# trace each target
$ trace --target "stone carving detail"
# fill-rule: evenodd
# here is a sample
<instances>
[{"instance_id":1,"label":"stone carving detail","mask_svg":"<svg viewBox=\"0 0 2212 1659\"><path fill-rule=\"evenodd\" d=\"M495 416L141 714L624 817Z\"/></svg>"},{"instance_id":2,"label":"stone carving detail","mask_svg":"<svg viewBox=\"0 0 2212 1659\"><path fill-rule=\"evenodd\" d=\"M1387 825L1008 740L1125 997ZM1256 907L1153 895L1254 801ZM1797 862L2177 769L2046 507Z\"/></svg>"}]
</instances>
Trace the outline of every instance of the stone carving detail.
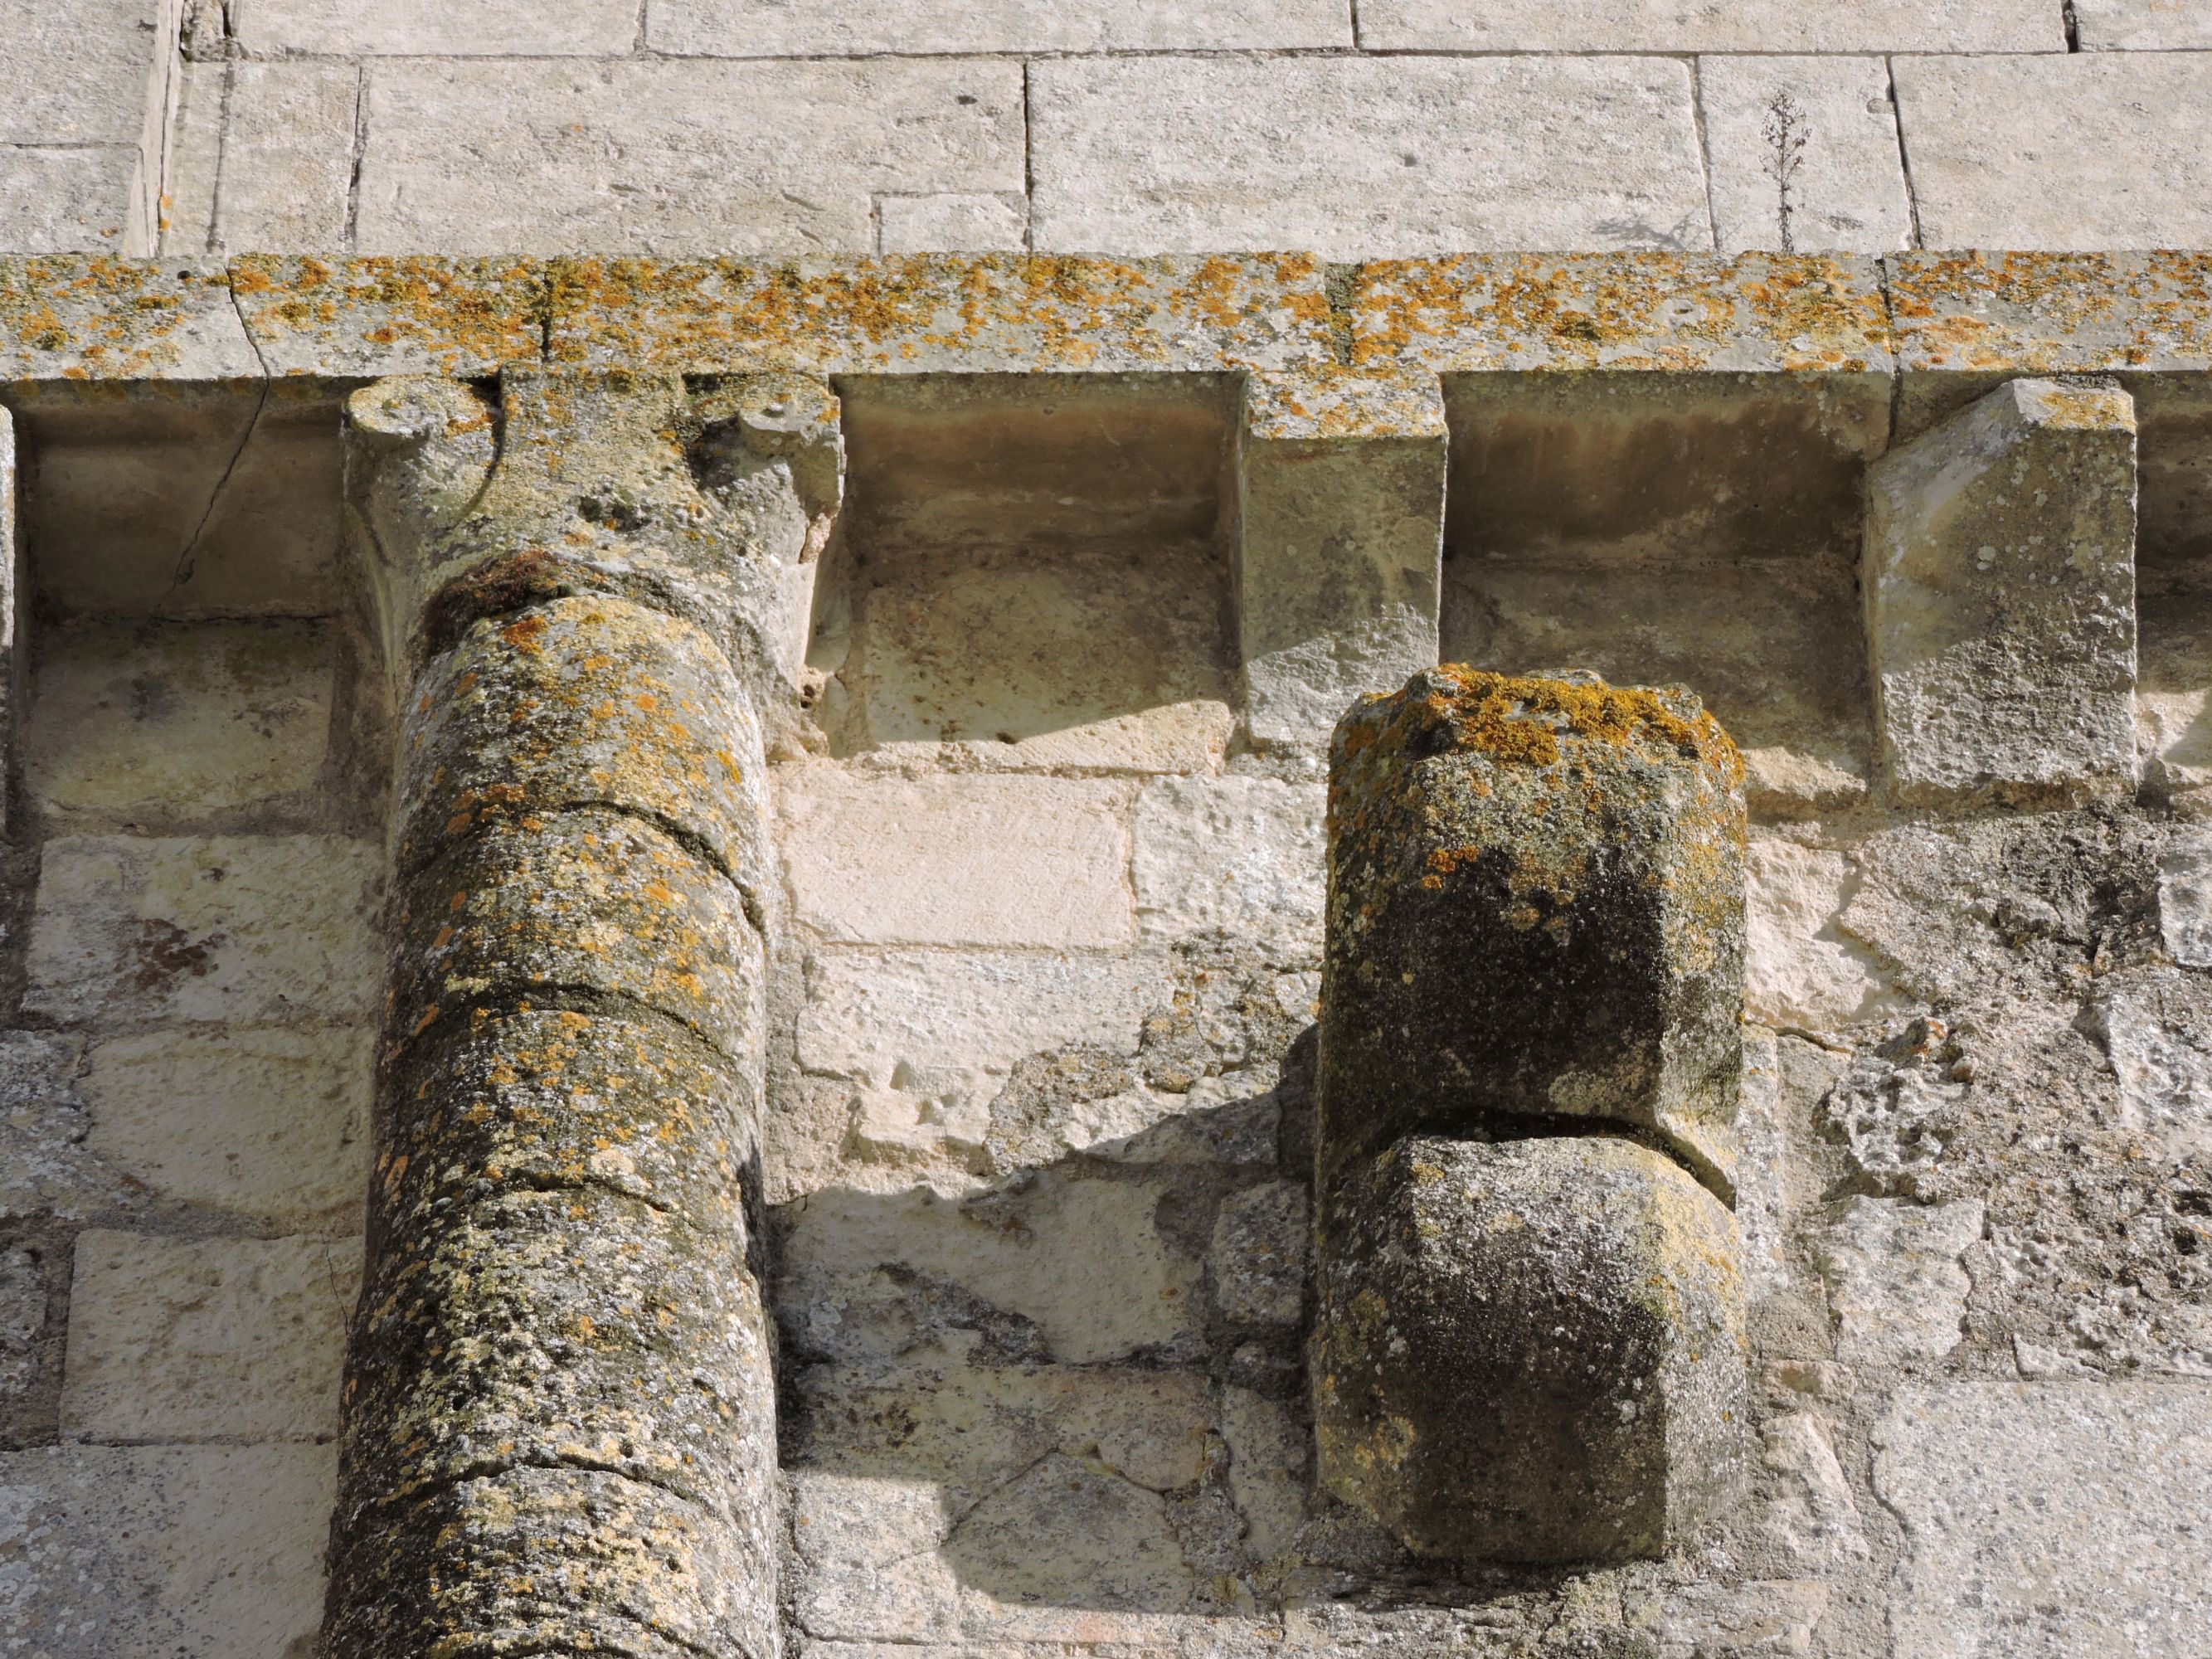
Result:
<instances>
[{"instance_id":1,"label":"stone carving detail","mask_svg":"<svg viewBox=\"0 0 2212 1659\"><path fill-rule=\"evenodd\" d=\"M366 1282L349 1346L325 1640L334 1659L467 1651L773 1654L776 1650L775 1422L769 1338L754 1259L767 896L763 729L792 711L793 600L840 488L835 403L819 382L751 380L693 400L674 378L507 372L497 411L457 381L392 379L357 392L348 404L349 495L392 671L398 729L392 913Z\"/></svg>"},{"instance_id":2,"label":"stone carving detail","mask_svg":"<svg viewBox=\"0 0 2212 1659\"><path fill-rule=\"evenodd\" d=\"M1333 749L1316 1175L1321 1299L1311 1358L1322 1479L1423 1554L1528 1560L1626 1559L1673 1549L1728 1498L1741 1476L1745 1335L1733 1188L1744 944L1742 769L1732 743L1688 692L1611 689L1592 677L1517 679L1445 666L1359 706L1338 727Z\"/></svg>"}]
</instances>

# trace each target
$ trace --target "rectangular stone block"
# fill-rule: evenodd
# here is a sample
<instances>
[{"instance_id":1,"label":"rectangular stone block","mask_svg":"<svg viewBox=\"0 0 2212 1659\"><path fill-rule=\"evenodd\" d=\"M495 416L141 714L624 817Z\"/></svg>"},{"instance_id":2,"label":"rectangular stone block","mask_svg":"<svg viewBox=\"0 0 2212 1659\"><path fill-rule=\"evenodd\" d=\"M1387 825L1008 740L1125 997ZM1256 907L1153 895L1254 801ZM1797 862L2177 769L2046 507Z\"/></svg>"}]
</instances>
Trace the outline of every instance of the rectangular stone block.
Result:
<instances>
[{"instance_id":1,"label":"rectangular stone block","mask_svg":"<svg viewBox=\"0 0 2212 1659\"><path fill-rule=\"evenodd\" d=\"M279 814L297 821L317 812L328 739L334 673L330 629L312 623L98 623L46 632L32 711L22 738L27 792L49 826L64 830L184 826Z\"/></svg>"},{"instance_id":2,"label":"rectangular stone block","mask_svg":"<svg viewBox=\"0 0 2212 1659\"><path fill-rule=\"evenodd\" d=\"M211 247L259 253L326 253L347 246L363 70L353 64L239 63L230 65Z\"/></svg>"},{"instance_id":3,"label":"rectangular stone block","mask_svg":"<svg viewBox=\"0 0 2212 1659\"><path fill-rule=\"evenodd\" d=\"M1166 942L1209 936L1294 955L1310 955L1319 945L1323 898L1325 789L1323 784L1233 776L1163 780L1146 786L1136 807L1133 873L1139 929L1147 941Z\"/></svg>"},{"instance_id":4,"label":"rectangular stone block","mask_svg":"<svg viewBox=\"0 0 2212 1659\"><path fill-rule=\"evenodd\" d=\"M1712 210L1719 246L1729 252L1753 249L1882 252L1913 245L1911 211L1885 60L1871 58L1712 57L1698 60L1698 94L1711 164Z\"/></svg>"},{"instance_id":5,"label":"rectangular stone block","mask_svg":"<svg viewBox=\"0 0 2212 1659\"><path fill-rule=\"evenodd\" d=\"M335 1486L335 1446L281 1443L275 1446L55 1447L0 1456L0 1539L6 1539L10 1570L0 1586L0 1626L14 1650L46 1659L262 1659L311 1650L324 1601L322 1561Z\"/></svg>"},{"instance_id":6,"label":"rectangular stone block","mask_svg":"<svg viewBox=\"0 0 2212 1659\"><path fill-rule=\"evenodd\" d=\"M2065 45L2060 18L2039 0L1936 0L1916 6L1908 0L1859 0L1840 6L1810 5L1789 0L1574 0L1480 7L1455 0L1362 0L1358 13L1360 45L1370 50L1540 52L2063 52Z\"/></svg>"},{"instance_id":7,"label":"rectangular stone block","mask_svg":"<svg viewBox=\"0 0 2212 1659\"><path fill-rule=\"evenodd\" d=\"M134 146L106 145L82 148L0 147L0 248L23 253L123 253L131 246L141 157Z\"/></svg>"},{"instance_id":8,"label":"rectangular stone block","mask_svg":"<svg viewBox=\"0 0 2212 1659\"><path fill-rule=\"evenodd\" d=\"M2115 387L2020 380L2003 386L1948 422L1885 457L1869 471L1863 578L1876 708L1878 764L1894 798L1909 805L1991 799L2027 803L2124 792L2134 776L2136 426L2130 398Z\"/></svg>"},{"instance_id":9,"label":"rectangular stone block","mask_svg":"<svg viewBox=\"0 0 2212 1659\"><path fill-rule=\"evenodd\" d=\"M655 52L736 57L1247 50L1348 47L1353 44L1351 10L1346 0L1198 0L1177 7L1121 0L988 0L963 8L914 8L875 5L851 0L658 0L648 17L646 45Z\"/></svg>"},{"instance_id":10,"label":"rectangular stone block","mask_svg":"<svg viewBox=\"0 0 2212 1659\"><path fill-rule=\"evenodd\" d=\"M1128 786L1111 781L978 775L917 778L856 775L823 767L785 775L779 805L784 858L799 923L827 940L888 945L957 945L1076 949L1125 947L1134 937L1128 886Z\"/></svg>"},{"instance_id":11,"label":"rectangular stone block","mask_svg":"<svg viewBox=\"0 0 2212 1659\"><path fill-rule=\"evenodd\" d=\"M375 1006L380 959L372 914L382 866L381 850L369 842L305 836L205 838L63 837L44 848L29 954L26 1009L61 1021L221 1021L243 1024L365 1018Z\"/></svg>"},{"instance_id":12,"label":"rectangular stone block","mask_svg":"<svg viewBox=\"0 0 2212 1659\"><path fill-rule=\"evenodd\" d=\"M231 32L246 52L255 54L469 56L492 55L536 58L562 55L621 56L630 52L640 30L637 0L474 0L458 5L441 0L386 0L367 6L352 0L231 0Z\"/></svg>"},{"instance_id":13,"label":"rectangular stone block","mask_svg":"<svg viewBox=\"0 0 2212 1659\"><path fill-rule=\"evenodd\" d=\"M157 252L167 256L203 254L212 248L226 117L225 99L230 65L221 62L185 62L177 65L177 103L170 130L168 167L160 217Z\"/></svg>"},{"instance_id":14,"label":"rectangular stone block","mask_svg":"<svg viewBox=\"0 0 2212 1659\"><path fill-rule=\"evenodd\" d=\"M2075 0L2074 13L2080 50L2086 52L2130 50L2212 50L2212 10L2197 0Z\"/></svg>"},{"instance_id":15,"label":"rectangular stone block","mask_svg":"<svg viewBox=\"0 0 2212 1659\"><path fill-rule=\"evenodd\" d=\"M6 44L8 94L0 103L0 145L138 145L144 133L149 82L159 57L172 48L162 37L164 0L0 0L0 37Z\"/></svg>"},{"instance_id":16,"label":"rectangular stone block","mask_svg":"<svg viewBox=\"0 0 2212 1659\"><path fill-rule=\"evenodd\" d=\"M1042 61L1030 67L1032 245L1048 250L1307 248L1333 260L1486 248L1709 247L1711 239L1687 65L1661 58L1152 58Z\"/></svg>"},{"instance_id":17,"label":"rectangular stone block","mask_svg":"<svg viewBox=\"0 0 2212 1659\"><path fill-rule=\"evenodd\" d=\"M1904 1554L1889 1585L1889 1628L1895 1659L2071 1659L2094 1653L2180 1656L2201 1651L2212 1616L2212 1531L2203 1524L2205 1493L2212 1488L2212 1384L2189 1382L1960 1382L1908 1389L1873 1432L1875 1488L1902 1523Z\"/></svg>"},{"instance_id":18,"label":"rectangular stone block","mask_svg":"<svg viewBox=\"0 0 2212 1659\"><path fill-rule=\"evenodd\" d=\"M360 1242L307 1237L176 1239L91 1229L77 1238L61 1413L64 1437L89 1441L310 1440L335 1435L345 1334L361 1277Z\"/></svg>"},{"instance_id":19,"label":"rectangular stone block","mask_svg":"<svg viewBox=\"0 0 2212 1659\"><path fill-rule=\"evenodd\" d=\"M903 1069L1005 1071L1025 1055L1080 1045L1133 1053L1143 1017L1165 995L1159 964L1142 957L1015 952L864 951L830 948L811 954L806 967L806 1003L798 1019L798 1056L805 1068L889 1085Z\"/></svg>"},{"instance_id":20,"label":"rectangular stone block","mask_svg":"<svg viewBox=\"0 0 2212 1659\"><path fill-rule=\"evenodd\" d=\"M1255 742L1320 744L1359 695L1390 689L1437 659L1448 433L1439 381L1422 371L1378 369L1250 377L1239 453L1239 623L1247 720Z\"/></svg>"},{"instance_id":21,"label":"rectangular stone block","mask_svg":"<svg viewBox=\"0 0 2212 1659\"><path fill-rule=\"evenodd\" d=\"M2202 189L2203 112L2212 106L2212 54L2079 54L1900 58L1894 66L1900 125L1910 160L1923 247L2028 250L2187 248L2212 243L2212 195ZM2125 165L2101 165L2099 157L2126 157Z\"/></svg>"},{"instance_id":22,"label":"rectangular stone block","mask_svg":"<svg viewBox=\"0 0 2212 1659\"><path fill-rule=\"evenodd\" d=\"M352 1213L361 1204L367 1178L374 1042L365 1027L166 1031L97 1041L89 1047L80 1085L90 1127L86 1145L95 1155L162 1197L235 1213L309 1224Z\"/></svg>"},{"instance_id":23,"label":"rectangular stone block","mask_svg":"<svg viewBox=\"0 0 2212 1659\"><path fill-rule=\"evenodd\" d=\"M939 192L918 196L886 196L878 201L878 249L885 253L956 251L1019 251L1027 245L1027 204L1024 197L966 192Z\"/></svg>"},{"instance_id":24,"label":"rectangular stone block","mask_svg":"<svg viewBox=\"0 0 2212 1659\"><path fill-rule=\"evenodd\" d=\"M799 246L866 252L875 246L874 197L947 191L1020 191L1025 189L1022 73L1018 64L951 60L785 61L623 60L600 64L413 59L375 64L368 70L367 140L359 185L358 246L366 252L536 252L587 246L602 252L755 252Z\"/></svg>"}]
</instances>

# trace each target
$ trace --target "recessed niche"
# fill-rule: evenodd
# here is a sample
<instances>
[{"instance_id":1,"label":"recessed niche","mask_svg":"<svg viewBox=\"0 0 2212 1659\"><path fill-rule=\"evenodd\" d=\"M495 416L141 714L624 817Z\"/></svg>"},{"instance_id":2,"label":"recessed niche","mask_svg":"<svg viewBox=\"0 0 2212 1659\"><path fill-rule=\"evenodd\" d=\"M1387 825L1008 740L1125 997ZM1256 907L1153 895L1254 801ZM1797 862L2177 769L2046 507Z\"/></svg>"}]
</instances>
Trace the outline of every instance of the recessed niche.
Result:
<instances>
[{"instance_id":1,"label":"recessed niche","mask_svg":"<svg viewBox=\"0 0 2212 1659\"><path fill-rule=\"evenodd\" d=\"M1235 390L1225 380L1103 375L860 380L842 384L850 474L846 521L817 580L810 665L829 676L817 714L837 754L882 751L953 764L1172 771L1205 768L1219 758L1233 722L1231 580L1223 507Z\"/></svg>"}]
</instances>

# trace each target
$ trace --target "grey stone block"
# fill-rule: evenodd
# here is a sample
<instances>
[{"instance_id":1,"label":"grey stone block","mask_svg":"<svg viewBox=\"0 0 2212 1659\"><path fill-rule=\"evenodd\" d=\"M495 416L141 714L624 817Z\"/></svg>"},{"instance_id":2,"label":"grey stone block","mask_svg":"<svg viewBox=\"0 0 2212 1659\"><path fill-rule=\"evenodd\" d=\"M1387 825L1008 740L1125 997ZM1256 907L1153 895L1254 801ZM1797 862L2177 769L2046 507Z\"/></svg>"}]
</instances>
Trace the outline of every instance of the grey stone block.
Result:
<instances>
[{"instance_id":1,"label":"grey stone block","mask_svg":"<svg viewBox=\"0 0 2212 1659\"><path fill-rule=\"evenodd\" d=\"M441 0L386 0L366 7L348 0L231 0L231 31L241 47L255 55L275 54L548 57L556 55L611 57L628 54L639 33L636 0L477 0L466 5L443 3Z\"/></svg>"},{"instance_id":2,"label":"grey stone block","mask_svg":"<svg viewBox=\"0 0 2212 1659\"><path fill-rule=\"evenodd\" d=\"M1718 246L1728 252L1758 249L1882 252L1913 246L1913 224L1887 66L1881 58L1712 56L1698 62L1698 94L1711 170L1711 198Z\"/></svg>"},{"instance_id":3,"label":"grey stone block","mask_svg":"<svg viewBox=\"0 0 2212 1659\"><path fill-rule=\"evenodd\" d=\"M0 145L139 145L143 139L153 71L170 44L161 39L164 0L0 0L0 40L7 41L9 95L0 106Z\"/></svg>"},{"instance_id":4,"label":"grey stone block","mask_svg":"<svg viewBox=\"0 0 2212 1659\"><path fill-rule=\"evenodd\" d=\"M229 64L219 175L211 223L212 249L258 253L330 253L348 246L362 70L353 64L241 62Z\"/></svg>"},{"instance_id":5,"label":"grey stone block","mask_svg":"<svg viewBox=\"0 0 2212 1659\"><path fill-rule=\"evenodd\" d=\"M1540 1561L1619 1560L1677 1549L1739 1491L1744 1470L1743 1295L1735 1220L1715 1198L1665 1157L1621 1139L1549 1138L1486 1145L1412 1135L1345 1175L1323 1224L1322 1304L1310 1359L1322 1480L1334 1494L1368 1510L1421 1554Z\"/></svg>"},{"instance_id":6,"label":"grey stone block","mask_svg":"<svg viewBox=\"0 0 2212 1659\"><path fill-rule=\"evenodd\" d=\"M2079 46L2083 52L2135 50L2202 50L2212 48L2212 9L2183 0L2074 0Z\"/></svg>"},{"instance_id":7,"label":"grey stone block","mask_svg":"<svg viewBox=\"0 0 2212 1659\"><path fill-rule=\"evenodd\" d=\"M1139 933L1146 940L1162 942L1212 935L1308 957L1319 943L1323 895L1325 798L1322 786L1235 775L1163 780L1146 785L1137 799L1132 873Z\"/></svg>"},{"instance_id":8,"label":"grey stone block","mask_svg":"<svg viewBox=\"0 0 2212 1659\"><path fill-rule=\"evenodd\" d=\"M1033 245L1055 251L1304 248L1338 259L1484 248L1706 247L1711 244L1686 65L1659 58L1158 58L1041 61L1030 71Z\"/></svg>"},{"instance_id":9,"label":"grey stone block","mask_svg":"<svg viewBox=\"0 0 2212 1659\"><path fill-rule=\"evenodd\" d=\"M740 57L784 56L1261 50L1351 46L1351 12L1345 0L1197 0L1179 6L1126 0L985 0L963 7L889 7L854 0L658 0L648 18L647 45L656 52Z\"/></svg>"},{"instance_id":10,"label":"grey stone block","mask_svg":"<svg viewBox=\"0 0 2212 1659\"><path fill-rule=\"evenodd\" d=\"M1471 6L1456 0L1363 0L1359 13L1360 43L1369 49L1551 52L2061 52L2065 46L2057 15L2035 0L1866 0L1847 6L1807 5L1800 0L1679 0L1662 6L1645 0L1532 0L1501 6Z\"/></svg>"},{"instance_id":11,"label":"grey stone block","mask_svg":"<svg viewBox=\"0 0 2212 1659\"><path fill-rule=\"evenodd\" d=\"M139 151L133 146L118 144L81 148L0 147L0 249L23 253L123 253L132 246L141 167Z\"/></svg>"},{"instance_id":12,"label":"grey stone block","mask_svg":"<svg viewBox=\"0 0 2212 1659\"><path fill-rule=\"evenodd\" d=\"M1895 799L1910 805L1995 799L2029 803L2125 793L2134 780L2136 423L2130 398L2112 386L2024 380L2005 385L1942 425L1881 459L1870 471L1862 577L1876 705L1878 763Z\"/></svg>"}]
</instances>

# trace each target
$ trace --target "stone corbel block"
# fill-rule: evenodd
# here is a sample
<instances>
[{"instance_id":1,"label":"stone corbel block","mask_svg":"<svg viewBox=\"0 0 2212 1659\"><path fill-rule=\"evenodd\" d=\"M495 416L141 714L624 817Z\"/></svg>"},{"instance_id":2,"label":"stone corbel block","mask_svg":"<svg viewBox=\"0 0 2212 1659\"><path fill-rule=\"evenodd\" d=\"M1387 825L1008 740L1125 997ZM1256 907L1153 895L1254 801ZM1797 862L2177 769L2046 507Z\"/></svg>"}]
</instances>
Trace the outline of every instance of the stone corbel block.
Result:
<instances>
[{"instance_id":1,"label":"stone corbel block","mask_svg":"<svg viewBox=\"0 0 2212 1659\"><path fill-rule=\"evenodd\" d=\"M1425 1555L1540 1561L1626 1560L1680 1548L1739 1488L1745 1362L1744 1301L1732 1194L1745 943L1742 765L1726 734L1687 691L1615 690L1593 678L1514 678L1449 666L1418 673L1399 693L1365 700L1337 729L1331 763L1328 904L1316 1139L1319 1304L1311 1353L1319 1466L1326 1486Z\"/></svg>"},{"instance_id":2,"label":"stone corbel block","mask_svg":"<svg viewBox=\"0 0 2212 1659\"><path fill-rule=\"evenodd\" d=\"M1862 574L1876 708L1879 766L1892 798L1905 805L2050 805L2127 793L2135 782L2136 428L2131 398L2111 383L2021 379L2002 386L1882 459L1871 469Z\"/></svg>"},{"instance_id":3,"label":"stone corbel block","mask_svg":"<svg viewBox=\"0 0 2212 1659\"><path fill-rule=\"evenodd\" d=\"M1254 739L1264 744L1321 743L1356 696L1395 684L1437 659L1447 436L1441 386L1433 373L1384 366L1373 369L1317 368L1249 376L1239 453L1239 626L1247 716Z\"/></svg>"}]
</instances>

